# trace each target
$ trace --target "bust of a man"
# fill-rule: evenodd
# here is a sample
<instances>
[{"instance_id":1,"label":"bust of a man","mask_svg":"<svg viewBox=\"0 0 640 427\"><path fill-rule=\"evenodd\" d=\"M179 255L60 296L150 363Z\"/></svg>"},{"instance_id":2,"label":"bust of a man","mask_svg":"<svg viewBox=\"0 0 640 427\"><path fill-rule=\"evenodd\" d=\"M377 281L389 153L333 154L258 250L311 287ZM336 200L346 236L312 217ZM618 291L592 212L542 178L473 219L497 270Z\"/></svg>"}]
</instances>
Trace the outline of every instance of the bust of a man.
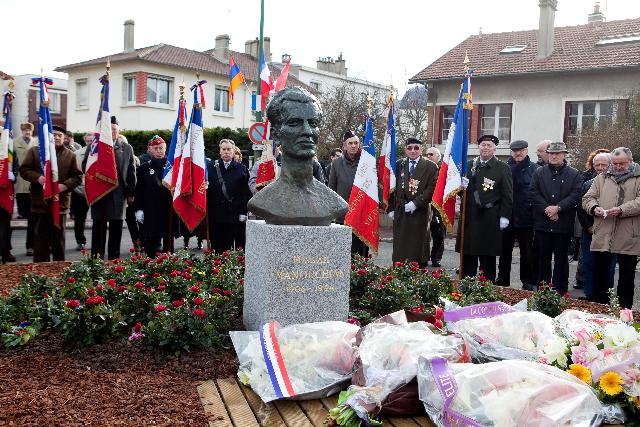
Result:
<instances>
[{"instance_id":1,"label":"bust of a man","mask_svg":"<svg viewBox=\"0 0 640 427\"><path fill-rule=\"evenodd\" d=\"M267 118L271 124L271 136L275 144L280 144L282 158L280 175L278 179L255 194L248 204L248 209L265 220L269 224L292 225L328 225L337 218L344 215L348 209L348 204L336 193L313 177L313 166L316 153L319 133L319 124L322 117L321 108L316 98L301 88L286 88L276 93L266 109Z\"/></svg>"}]
</instances>

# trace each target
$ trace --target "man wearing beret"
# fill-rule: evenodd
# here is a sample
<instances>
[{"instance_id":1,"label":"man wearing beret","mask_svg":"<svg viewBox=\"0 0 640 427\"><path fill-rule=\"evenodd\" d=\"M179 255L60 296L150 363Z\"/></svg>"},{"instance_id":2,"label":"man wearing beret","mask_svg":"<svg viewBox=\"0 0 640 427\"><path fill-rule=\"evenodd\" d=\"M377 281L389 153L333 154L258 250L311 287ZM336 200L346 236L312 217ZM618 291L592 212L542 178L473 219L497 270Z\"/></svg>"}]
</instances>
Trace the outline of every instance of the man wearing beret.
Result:
<instances>
[{"instance_id":1,"label":"man wearing beret","mask_svg":"<svg viewBox=\"0 0 640 427\"><path fill-rule=\"evenodd\" d=\"M502 252L499 259L499 270L496 284L502 286L509 286L511 269L513 247L516 239L520 250L520 280L525 290L532 290L535 282L533 243L533 218L531 209L531 198L529 190L533 175L538 165L530 160L528 153L528 142L523 140L517 140L510 143L511 156L507 162L511 170L513 182L513 207L509 225L502 232Z\"/></svg>"},{"instance_id":2,"label":"man wearing beret","mask_svg":"<svg viewBox=\"0 0 640 427\"><path fill-rule=\"evenodd\" d=\"M31 211L31 197L29 189L30 183L20 176L17 176L14 189L18 212L21 217L27 219L26 244L26 256L33 256L34 226ZM32 137L34 126L32 123L22 123L20 127L22 135L14 139L14 154L20 166L24 160L27 152L30 148L38 145L37 140Z\"/></svg>"},{"instance_id":3,"label":"man wearing beret","mask_svg":"<svg viewBox=\"0 0 640 427\"><path fill-rule=\"evenodd\" d=\"M493 135L483 135L478 139L479 155L471 164L462 185L467 189L464 224L459 224L455 251L460 252L461 227L464 227L464 246L462 266L462 277L477 275L478 263L484 275L490 282L495 282L496 274L496 257L501 254L502 246L502 231L508 226L510 221L513 201L513 186L511 170L507 165L496 158L495 153L499 139Z\"/></svg>"},{"instance_id":4,"label":"man wearing beret","mask_svg":"<svg viewBox=\"0 0 640 427\"><path fill-rule=\"evenodd\" d=\"M423 143L415 138L408 138L405 142L405 151L406 157L396 162L396 169L399 175L396 184L395 190L391 196L389 216L393 219L393 251L392 260L396 262L411 261L418 262L421 267L426 267L429 259L429 255L431 208L431 201L437 179L438 169L437 164L422 157Z\"/></svg>"},{"instance_id":5,"label":"man wearing beret","mask_svg":"<svg viewBox=\"0 0 640 427\"><path fill-rule=\"evenodd\" d=\"M120 129L116 116L111 117L112 138L114 145L114 151L118 183L117 187L91 205L92 231L91 256L105 257L105 244L107 248L107 256L109 260L120 258L120 249L125 207L125 200L128 204L133 205L136 185L136 174L133 149L120 134ZM85 170L90 149L87 149L85 155L82 166ZM107 245L107 228L109 232L108 243Z\"/></svg>"},{"instance_id":6,"label":"man wearing beret","mask_svg":"<svg viewBox=\"0 0 640 427\"><path fill-rule=\"evenodd\" d=\"M551 142L546 151L549 155L547 164L537 169L534 173L530 188L532 199L532 206L537 256L537 267L536 286L542 281L552 285L560 294L567 293L569 272L568 253L569 243L574 231L574 221L576 214L576 208L581 199L582 178L580 172L568 165L565 158L568 151L564 142ZM551 264L553 255L554 260L553 277Z\"/></svg>"},{"instance_id":7,"label":"man wearing beret","mask_svg":"<svg viewBox=\"0 0 640 427\"><path fill-rule=\"evenodd\" d=\"M30 182L31 202L31 210L34 220L34 232L35 236L33 262L49 262L53 256L53 261L63 261L65 257L65 231L66 215L70 209L71 191L81 183L82 172L79 167L73 152L65 147L63 142L65 129L58 126L53 126L53 138L55 145L58 170L58 181L60 224L60 229L54 225L50 202L43 199L43 186L45 182L39 156L39 147L33 147L28 150L20 168L20 174L26 181Z\"/></svg>"}]
</instances>

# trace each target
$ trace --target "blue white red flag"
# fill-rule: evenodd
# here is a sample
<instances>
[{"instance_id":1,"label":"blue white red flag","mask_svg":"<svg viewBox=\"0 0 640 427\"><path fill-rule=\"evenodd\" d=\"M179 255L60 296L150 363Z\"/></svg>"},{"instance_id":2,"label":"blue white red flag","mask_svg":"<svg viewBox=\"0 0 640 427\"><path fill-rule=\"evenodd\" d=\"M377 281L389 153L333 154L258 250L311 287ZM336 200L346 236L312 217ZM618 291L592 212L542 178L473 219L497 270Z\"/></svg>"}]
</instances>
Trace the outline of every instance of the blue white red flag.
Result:
<instances>
[{"instance_id":1,"label":"blue white red flag","mask_svg":"<svg viewBox=\"0 0 640 427\"><path fill-rule=\"evenodd\" d=\"M206 216L206 191L207 187L202 112L204 105L204 92L202 87L207 81L201 80L190 88L194 93L194 102L188 132L189 136L183 148L180 162L180 166L173 195L173 205L176 212L190 231L194 230Z\"/></svg>"},{"instance_id":2,"label":"blue white red flag","mask_svg":"<svg viewBox=\"0 0 640 427\"><path fill-rule=\"evenodd\" d=\"M262 326L259 330L260 342L264 360L272 386L277 398L291 397L296 395L288 374L276 335L276 327L280 327L275 321L271 320L270 322Z\"/></svg>"},{"instance_id":3,"label":"blue white red flag","mask_svg":"<svg viewBox=\"0 0 640 427\"><path fill-rule=\"evenodd\" d=\"M382 203L385 211L388 207L390 195L395 189L396 183L396 135L394 113L393 96L390 96L388 105L387 126L379 160L378 172L379 184L382 189Z\"/></svg>"},{"instance_id":4,"label":"blue white red flag","mask_svg":"<svg viewBox=\"0 0 640 427\"><path fill-rule=\"evenodd\" d=\"M449 230L452 230L454 221L456 196L462 189L461 182L467 171L467 155L469 140L469 120L470 112L473 107L471 87L471 74L469 70L466 75L461 89L453 121L450 127L444 155L432 200L432 204L440 213L443 221Z\"/></svg>"},{"instance_id":5,"label":"blue white red flag","mask_svg":"<svg viewBox=\"0 0 640 427\"><path fill-rule=\"evenodd\" d=\"M91 205L96 202L115 189L118 185L118 178L115 161L114 142L112 139L111 124L111 117L109 111L109 82L108 75L104 75L100 79L102 86L100 98L100 105L94 133L94 139L90 147L90 150L85 169L86 173L85 180L85 191L88 204Z\"/></svg>"},{"instance_id":6,"label":"blue white red flag","mask_svg":"<svg viewBox=\"0 0 640 427\"><path fill-rule=\"evenodd\" d=\"M262 52L260 66L260 71L259 75L261 87L261 111L264 111L266 107L267 101L271 91L274 90L274 86L271 74L268 66L265 60L264 49Z\"/></svg>"},{"instance_id":7,"label":"blue white red flag","mask_svg":"<svg viewBox=\"0 0 640 427\"><path fill-rule=\"evenodd\" d=\"M60 217L58 185L58 173L57 158L53 136L53 131L49 108L50 96L49 98L47 86L52 85L53 81L49 78L40 77L31 80L33 85L39 85L40 95L40 103L38 115L39 156L43 175L45 179L43 187L43 200L50 205L54 225L60 228Z\"/></svg>"},{"instance_id":8,"label":"blue white red flag","mask_svg":"<svg viewBox=\"0 0 640 427\"><path fill-rule=\"evenodd\" d=\"M167 155L167 161L163 173L163 185L168 188L173 192L177 181L183 148L188 137L186 118L186 101L184 98L180 98L179 103L178 113Z\"/></svg>"},{"instance_id":9,"label":"blue white red flag","mask_svg":"<svg viewBox=\"0 0 640 427\"><path fill-rule=\"evenodd\" d=\"M13 146L12 123L12 103L14 96L11 90L8 90L3 97L3 107L2 114L5 121L3 127L0 132L0 207L13 216L14 202L14 191L13 184L16 178L13 173Z\"/></svg>"},{"instance_id":10,"label":"blue white red flag","mask_svg":"<svg viewBox=\"0 0 640 427\"><path fill-rule=\"evenodd\" d=\"M353 232L370 248L377 254L379 241L379 224L378 207L379 203L376 168L376 156L374 142L373 117L369 116L366 122L363 146L349 200L349 208L345 217L345 224L351 226Z\"/></svg>"}]
</instances>

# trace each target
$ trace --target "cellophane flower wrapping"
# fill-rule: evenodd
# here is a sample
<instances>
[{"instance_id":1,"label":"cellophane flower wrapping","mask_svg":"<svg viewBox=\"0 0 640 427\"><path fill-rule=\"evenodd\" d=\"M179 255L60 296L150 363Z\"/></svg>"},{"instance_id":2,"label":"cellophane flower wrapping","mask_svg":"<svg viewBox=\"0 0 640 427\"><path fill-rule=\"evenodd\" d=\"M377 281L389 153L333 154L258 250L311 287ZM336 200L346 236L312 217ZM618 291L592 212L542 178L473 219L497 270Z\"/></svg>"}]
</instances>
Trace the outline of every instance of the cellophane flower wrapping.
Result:
<instances>
[{"instance_id":1,"label":"cellophane flower wrapping","mask_svg":"<svg viewBox=\"0 0 640 427\"><path fill-rule=\"evenodd\" d=\"M355 336L359 330L358 326L349 323L336 321L328 321L293 325L275 328L275 336L282 356L282 360L295 395L287 398L297 400L322 398L338 393L350 379L354 360ZM260 333L256 331L231 331L230 335L240 363L238 374L239 379L244 385L249 385L265 403L281 398L276 391L265 358Z\"/></svg>"},{"instance_id":2,"label":"cellophane flower wrapping","mask_svg":"<svg viewBox=\"0 0 640 427\"><path fill-rule=\"evenodd\" d=\"M421 357L419 363L418 382L420 398L432 421L438 426L485 426L508 427L521 426L536 427L559 426L600 426L602 405L592 389L574 376L555 367L534 362L518 360L510 360L480 364L449 363L437 358Z\"/></svg>"},{"instance_id":3,"label":"cellophane flower wrapping","mask_svg":"<svg viewBox=\"0 0 640 427\"><path fill-rule=\"evenodd\" d=\"M353 385L348 388L349 397L346 402L362 420L366 420L370 413L376 414L389 394L413 380L417 376L418 359L421 354L441 357L456 362L469 360L468 347L460 335L445 335L431 324L423 321L409 323L406 319L404 311L400 311L384 317L383 319L393 319L393 323L386 323L390 320L377 321L368 325L361 331L362 339L356 351L358 360L355 364L361 372L354 373Z\"/></svg>"},{"instance_id":4,"label":"cellophane flower wrapping","mask_svg":"<svg viewBox=\"0 0 640 427\"><path fill-rule=\"evenodd\" d=\"M467 340L471 348L471 358L473 362L478 363L515 359L523 360L540 361L551 364L555 362L559 367L566 367L567 360L565 352L568 344L558 333L553 319L539 312L531 311L512 311L485 317L467 318L453 322L447 320L447 326L449 330L463 335ZM445 310L445 320L449 312Z\"/></svg>"}]
</instances>

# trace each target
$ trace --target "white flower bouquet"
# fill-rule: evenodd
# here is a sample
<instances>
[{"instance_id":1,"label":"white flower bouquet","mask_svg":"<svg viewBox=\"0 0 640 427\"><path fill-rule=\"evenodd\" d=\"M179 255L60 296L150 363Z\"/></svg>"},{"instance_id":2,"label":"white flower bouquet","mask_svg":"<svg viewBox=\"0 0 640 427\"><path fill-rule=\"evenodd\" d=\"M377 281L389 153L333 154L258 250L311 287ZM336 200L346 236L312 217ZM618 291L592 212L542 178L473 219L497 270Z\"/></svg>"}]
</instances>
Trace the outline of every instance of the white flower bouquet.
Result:
<instances>
[{"instance_id":1,"label":"white flower bouquet","mask_svg":"<svg viewBox=\"0 0 640 427\"><path fill-rule=\"evenodd\" d=\"M350 378L354 360L355 337L360 328L350 323L335 321L329 321L280 327L275 321L265 325L258 331L231 331L230 335L240 363L238 377L243 384L248 385L257 393L264 402L285 398L297 400L326 397L339 392Z\"/></svg>"},{"instance_id":2,"label":"white flower bouquet","mask_svg":"<svg viewBox=\"0 0 640 427\"><path fill-rule=\"evenodd\" d=\"M602 405L593 390L587 385L573 376L555 367L528 361L514 360L477 364L449 363L445 359L421 357L419 363L418 382L420 397L428 414L437 426L494 426L499 427L526 426L530 427L557 426L578 426L582 427L599 426L601 422Z\"/></svg>"}]
</instances>

